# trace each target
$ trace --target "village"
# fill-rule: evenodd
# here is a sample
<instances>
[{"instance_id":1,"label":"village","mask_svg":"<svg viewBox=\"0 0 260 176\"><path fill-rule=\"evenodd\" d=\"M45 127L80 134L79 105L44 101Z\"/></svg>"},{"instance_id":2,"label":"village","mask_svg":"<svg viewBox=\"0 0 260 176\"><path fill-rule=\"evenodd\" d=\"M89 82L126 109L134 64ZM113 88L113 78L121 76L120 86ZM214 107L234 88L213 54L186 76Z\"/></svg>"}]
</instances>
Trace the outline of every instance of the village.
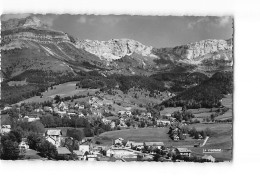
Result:
<instances>
[{"instance_id":1,"label":"village","mask_svg":"<svg viewBox=\"0 0 260 176\"><path fill-rule=\"evenodd\" d=\"M217 160L212 156L206 154L202 156L193 156L192 151L185 147L165 145L163 141L141 141L125 140L121 137L114 139L105 144L93 138L107 131L147 128L157 129L158 128L169 128L169 138L174 141L185 140L186 136L191 135L187 128L191 118L182 120L177 117L175 118L174 113L170 114L157 115L154 109L146 110L134 109L127 107L116 112L112 107L113 102L108 100L102 99L96 96L91 96L84 102L64 102L59 96L55 96L52 102L36 103L31 104L25 103L13 106L7 106L1 111L2 117L8 114L10 119L10 114L14 116L15 112L17 116L11 119L18 121L13 124L32 124L39 121L44 127L44 131L38 132L36 136L40 136L46 141L55 146L56 153L55 157L49 157L39 156L41 152L37 151L37 147L30 148L28 139L30 135L24 135L19 145L19 155L28 159L32 158L36 159L73 160L100 161L150 161L173 162L182 162L186 161L199 162L214 162ZM205 144L208 139L207 133L202 133L192 134L197 139L202 141L193 146L198 147ZM11 125L3 124L3 118L1 118L2 123L1 128L1 136L8 135L13 129ZM78 136L68 135L69 131L74 129L74 133L83 133L78 129L81 127L85 133ZM184 109L177 111L183 114ZM98 123L98 129L94 128Z\"/></svg>"}]
</instances>

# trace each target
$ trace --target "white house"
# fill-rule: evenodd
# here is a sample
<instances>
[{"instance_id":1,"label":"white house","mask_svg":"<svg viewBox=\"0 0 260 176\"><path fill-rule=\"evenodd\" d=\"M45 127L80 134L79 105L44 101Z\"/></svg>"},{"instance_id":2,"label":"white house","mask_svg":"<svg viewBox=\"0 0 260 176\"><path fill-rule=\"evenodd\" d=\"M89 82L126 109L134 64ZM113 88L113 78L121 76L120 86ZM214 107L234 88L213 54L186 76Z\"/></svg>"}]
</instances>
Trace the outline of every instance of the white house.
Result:
<instances>
[{"instance_id":1,"label":"white house","mask_svg":"<svg viewBox=\"0 0 260 176\"><path fill-rule=\"evenodd\" d=\"M126 111L120 110L122 111L118 111L118 115L122 115L126 114Z\"/></svg>"},{"instance_id":2,"label":"white house","mask_svg":"<svg viewBox=\"0 0 260 176\"><path fill-rule=\"evenodd\" d=\"M102 122L105 124L107 124L111 123L111 120L109 120L106 118L102 118Z\"/></svg>"},{"instance_id":3,"label":"white house","mask_svg":"<svg viewBox=\"0 0 260 176\"><path fill-rule=\"evenodd\" d=\"M149 118L153 117L152 116L150 112L149 112L145 115Z\"/></svg>"},{"instance_id":4,"label":"white house","mask_svg":"<svg viewBox=\"0 0 260 176\"><path fill-rule=\"evenodd\" d=\"M19 145L19 150L25 149L25 150L29 149L29 145L27 145L25 141L22 141Z\"/></svg>"},{"instance_id":5,"label":"white house","mask_svg":"<svg viewBox=\"0 0 260 176\"><path fill-rule=\"evenodd\" d=\"M83 105L79 105L78 109L79 107L79 110L82 110L86 107Z\"/></svg>"},{"instance_id":6,"label":"white house","mask_svg":"<svg viewBox=\"0 0 260 176\"><path fill-rule=\"evenodd\" d=\"M172 123L168 120L157 120L156 123L157 121L157 125L161 125L166 126L171 124Z\"/></svg>"},{"instance_id":7,"label":"white house","mask_svg":"<svg viewBox=\"0 0 260 176\"><path fill-rule=\"evenodd\" d=\"M88 152L89 154L90 150L90 145L86 144L82 143L84 144L79 145L79 151L83 152L85 155L85 152Z\"/></svg>"},{"instance_id":8,"label":"white house","mask_svg":"<svg viewBox=\"0 0 260 176\"><path fill-rule=\"evenodd\" d=\"M3 110L8 110L13 108L10 106L6 106L6 108L5 106Z\"/></svg>"},{"instance_id":9,"label":"white house","mask_svg":"<svg viewBox=\"0 0 260 176\"><path fill-rule=\"evenodd\" d=\"M59 111L58 107L54 107L53 110L55 113L58 113Z\"/></svg>"},{"instance_id":10,"label":"white house","mask_svg":"<svg viewBox=\"0 0 260 176\"><path fill-rule=\"evenodd\" d=\"M46 106L44 106L44 111L50 112L54 112L53 111L52 107Z\"/></svg>"},{"instance_id":11,"label":"white house","mask_svg":"<svg viewBox=\"0 0 260 176\"><path fill-rule=\"evenodd\" d=\"M84 154L85 153L79 150L73 150L73 152L76 156L77 154L78 159L81 160L85 160Z\"/></svg>"},{"instance_id":12,"label":"white house","mask_svg":"<svg viewBox=\"0 0 260 176\"><path fill-rule=\"evenodd\" d=\"M124 139L123 138L119 138L115 140L114 143L115 144L123 145L122 144L122 143Z\"/></svg>"},{"instance_id":13,"label":"white house","mask_svg":"<svg viewBox=\"0 0 260 176\"><path fill-rule=\"evenodd\" d=\"M34 117L24 116L23 120L27 122L31 122L36 121L41 119L38 117Z\"/></svg>"},{"instance_id":14,"label":"white house","mask_svg":"<svg viewBox=\"0 0 260 176\"><path fill-rule=\"evenodd\" d=\"M140 149L144 148L144 144L145 143L141 142L127 141L126 145L125 146L126 148L137 147L139 149Z\"/></svg>"},{"instance_id":15,"label":"white house","mask_svg":"<svg viewBox=\"0 0 260 176\"><path fill-rule=\"evenodd\" d=\"M167 113L163 115L167 117L169 117L167 118L171 117L171 114L170 113Z\"/></svg>"},{"instance_id":16,"label":"white house","mask_svg":"<svg viewBox=\"0 0 260 176\"><path fill-rule=\"evenodd\" d=\"M112 129L116 127L116 125L114 121L113 120L110 124L110 126Z\"/></svg>"},{"instance_id":17,"label":"white house","mask_svg":"<svg viewBox=\"0 0 260 176\"><path fill-rule=\"evenodd\" d=\"M66 114L70 116L75 116L77 114L73 112L69 112L69 113Z\"/></svg>"},{"instance_id":18,"label":"white house","mask_svg":"<svg viewBox=\"0 0 260 176\"><path fill-rule=\"evenodd\" d=\"M80 112L78 116L80 118L85 118L85 115L84 117L83 113Z\"/></svg>"},{"instance_id":19,"label":"white house","mask_svg":"<svg viewBox=\"0 0 260 176\"><path fill-rule=\"evenodd\" d=\"M68 110L68 106L63 102L61 102L58 106L60 110L64 111Z\"/></svg>"},{"instance_id":20,"label":"white house","mask_svg":"<svg viewBox=\"0 0 260 176\"><path fill-rule=\"evenodd\" d=\"M122 158L126 157L124 158L137 158L138 152L130 149L124 148L110 148L106 153L108 157Z\"/></svg>"},{"instance_id":21,"label":"white house","mask_svg":"<svg viewBox=\"0 0 260 176\"><path fill-rule=\"evenodd\" d=\"M163 142L144 142L144 145L150 147L154 147L159 149L163 148L161 147L165 145L164 144Z\"/></svg>"},{"instance_id":22,"label":"white house","mask_svg":"<svg viewBox=\"0 0 260 176\"><path fill-rule=\"evenodd\" d=\"M65 111L57 111L56 113L62 118L68 113Z\"/></svg>"},{"instance_id":23,"label":"white house","mask_svg":"<svg viewBox=\"0 0 260 176\"><path fill-rule=\"evenodd\" d=\"M40 112L43 112L43 109L39 108L33 110L38 113Z\"/></svg>"},{"instance_id":24,"label":"white house","mask_svg":"<svg viewBox=\"0 0 260 176\"><path fill-rule=\"evenodd\" d=\"M46 131L44 135L46 139L47 140L57 147L59 147L61 144L61 137L62 133L60 129L50 129Z\"/></svg>"},{"instance_id":25,"label":"white house","mask_svg":"<svg viewBox=\"0 0 260 176\"><path fill-rule=\"evenodd\" d=\"M126 111L125 114L129 116L133 115L132 114L131 111Z\"/></svg>"},{"instance_id":26,"label":"white house","mask_svg":"<svg viewBox=\"0 0 260 176\"><path fill-rule=\"evenodd\" d=\"M2 125L1 130L1 134L5 134L10 132L11 130L11 125Z\"/></svg>"},{"instance_id":27,"label":"white house","mask_svg":"<svg viewBox=\"0 0 260 176\"><path fill-rule=\"evenodd\" d=\"M213 156L209 155L205 155L201 158L203 159L210 160L208 161L215 162L215 158Z\"/></svg>"},{"instance_id":28,"label":"white house","mask_svg":"<svg viewBox=\"0 0 260 176\"><path fill-rule=\"evenodd\" d=\"M186 148L176 148L178 154L182 156L186 156L190 157L191 155L191 150L190 150Z\"/></svg>"},{"instance_id":29,"label":"white house","mask_svg":"<svg viewBox=\"0 0 260 176\"><path fill-rule=\"evenodd\" d=\"M77 102L74 106L74 108L78 108L79 106L79 104Z\"/></svg>"},{"instance_id":30,"label":"white house","mask_svg":"<svg viewBox=\"0 0 260 176\"><path fill-rule=\"evenodd\" d=\"M87 155L87 157L86 157L88 161L97 161L97 155L95 154L89 154L91 155Z\"/></svg>"}]
</instances>

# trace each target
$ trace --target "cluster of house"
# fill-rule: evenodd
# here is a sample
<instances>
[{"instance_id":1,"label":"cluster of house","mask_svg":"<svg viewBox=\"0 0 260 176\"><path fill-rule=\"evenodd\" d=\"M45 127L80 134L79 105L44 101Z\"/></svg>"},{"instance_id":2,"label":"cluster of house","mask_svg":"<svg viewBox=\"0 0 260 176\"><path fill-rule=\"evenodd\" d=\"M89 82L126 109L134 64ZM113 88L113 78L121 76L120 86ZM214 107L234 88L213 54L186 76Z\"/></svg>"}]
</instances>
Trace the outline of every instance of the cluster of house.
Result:
<instances>
[{"instance_id":1,"label":"cluster of house","mask_svg":"<svg viewBox=\"0 0 260 176\"><path fill-rule=\"evenodd\" d=\"M23 151L29 149L29 145L27 144L27 140L26 138L22 138L22 140L19 144L18 146L20 151ZM0 130L0 134L3 135L8 134L11 130L11 125L1 125Z\"/></svg>"},{"instance_id":2,"label":"cluster of house","mask_svg":"<svg viewBox=\"0 0 260 176\"><path fill-rule=\"evenodd\" d=\"M178 148L180 147L172 148L166 148L163 142L144 142L126 141L125 143L123 138L115 139L112 146L94 145L89 139L83 139L79 144L79 149L71 151L67 148L62 146L62 142L68 137L62 137L62 130L58 129L48 129L43 135L47 141L53 144L57 148L58 156L69 156L73 154L77 156L78 160L99 161L137 161L137 158L140 157L144 160L152 161L155 153L155 149L163 150L165 152L173 152L177 155L185 156L187 157L191 157L191 151L187 148ZM19 146L20 152L26 152L29 148L26 138L23 138ZM1 129L1 133L6 134L4 133L9 133L11 129L11 125L2 125ZM206 155L201 158L215 163L215 158L209 155ZM151 152L143 152L143 149L146 147Z\"/></svg>"},{"instance_id":3,"label":"cluster of house","mask_svg":"<svg viewBox=\"0 0 260 176\"><path fill-rule=\"evenodd\" d=\"M121 138L117 138L119 139L116 139L113 146L109 150L109 154L113 156L118 157L124 158L141 156L144 160L148 159L152 160L154 155L155 154L154 149L157 149L162 150L167 153L171 152L181 156L190 157L192 152L191 150L187 148L177 147L173 147L169 148L165 147L163 142L143 142L127 141L124 145L123 141L125 140ZM215 162L215 158L213 156L209 155L205 155L200 158L207 160L211 162ZM145 148L145 146L149 149L153 149L151 150L150 151L150 153L144 153L140 152Z\"/></svg>"},{"instance_id":4,"label":"cluster of house","mask_svg":"<svg viewBox=\"0 0 260 176\"><path fill-rule=\"evenodd\" d=\"M62 118L65 116L69 117L69 118L73 116L77 116L81 118L84 118L90 115L93 115L98 117L102 117L102 111L108 112L107 111L104 107L112 104L113 102L114 101L99 98L94 96L90 96L86 101L87 102L76 103L73 105L63 102L63 101L56 104L57 103L52 103L52 106L45 106L40 108L34 109L34 112L27 113L24 116L20 115L20 120L30 122L34 121L39 120L39 117L40 113L45 113L43 112L49 113L53 113L57 114ZM3 110L4 111L14 108L10 106L5 106ZM85 109L86 109L88 110L85 115L81 111ZM86 104L90 105L89 106L88 109L86 108ZM17 109L20 110L19 106Z\"/></svg>"},{"instance_id":5,"label":"cluster of house","mask_svg":"<svg viewBox=\"0 0 260 176\"><path fill-rule=\"evenodd\" d=\"M65 155L69 156L72 154L76 155L79 160L85 160L92 161L97 160L98 157L103 156L103 154L99 152L105 149L103 148L105 147L95 146L87 140L82 140L79 144L79 148L78 150L74 150L71 152L67 147L63 147L62 144L62 140L63 140L67 137L63 137L62 135L62 131L59 129L49 129L44 133L45 139L51 143L55 146L56 146L57 150L59 156L65 156Z\"/></svg>"},{"instance_id":6,"label":"cluster of house","mask_svg":"<svg viewBox=\"0 0 260 176\"><path fill-rule=\"evenodd\" d=\"M73 150L73 152L69 151L66 147L61 147L61 142L63 139L62 135L62 131L58 129L48 129L44 134L45 138L54 145L55 145L57 149L58 155L69 155L73 154L77 155L78 159L81 160L96 161L101 160L99 159L104 160L104 158L111 158L122 159L122 158L126 159L126 160L130 158L133 159L137 159L137 157L141 155L144 157L152 158L153 156L150 154L143 154L142 152L135 150L132 149L133 146L138 146L141 150L144 146L145 145L151 147L156 147L160 149L160 148L165 145L161 142L154 142L136 143L132 141L128 141L124 147L123 144L123 139L121 138L117 139L114 141L114 145L110 146L93 145L92 142L87 141L89 140L84 140L80 142L78 150ZM102 151L106 151L103 154Z\"/></svg>"},{"instance_id":7,"label":"cluster of house","mask_svg":"<svg viewBox=\"0 0 260 176\"><path fill-rule=\"evenodd\" d=\"M1 134L6 134L10 132L11 130L11 125L2 125L0 131Z\"/></svg>"},{"instance_id":8,"label":"cluster of house","mask_svg":"<svg viewBox=\"0 0 260 176\"><path fill-rule=\"evenodd\" d=\"M44 106L43 109L39 108L34 111L39 112L44 112L55 113L59 115L62 119L66 114L69 118L70 117L74 115L78 115L80 117L85 117L80 110L86 109L85 108L84 104L81 104L77 103L73 106L69 106L65 103L63 102L61 102L57 104L52 104L52 107L48 106ZM74 111L77 110L79 111Z\"/></svg>"},{"instance_id":9,"label":"cluster of house","mask_svg":"<svg viewBox=\"0 0 260 176\"><path fill-rule=\"evenodd\" d=\"M75 116L82 118L89 118L90 116L94 116L99 118L106 124L110 125L111 129L115 129L117 127L123 128L127 128L126 122L131 120L131 126L136 127L141 126L140 123L141 121L145 122L145 126L151 126L153 125L159 127L163 127L168 126L176 120L170 116L172 115L167 113L163 119L159 119L154 123L152 115L150 112L143 112L138 115L133 115L132 107L126 107L122 110L115 112L109 108L114 103L112 100L108 100L101 97L94 96L90 96L85 102L77 103L73 105L62 101L58 103L52 103L52 106L46 106L35 109L33 112L28 112L24 115L20 116L19 120L27 122L31 122L39 120L42 113L53 113L58 114L61 118L66 117L72 118L70 117ZM7 106L2 110L7 110L13 107ZM110 117L105 117L105 113L110 113ZM119 119L119 124L115 124L115 119ZM135 122L132 117L141 119ZM116 117L113 120L113 116Z\"/></svg>"}]
</instances>

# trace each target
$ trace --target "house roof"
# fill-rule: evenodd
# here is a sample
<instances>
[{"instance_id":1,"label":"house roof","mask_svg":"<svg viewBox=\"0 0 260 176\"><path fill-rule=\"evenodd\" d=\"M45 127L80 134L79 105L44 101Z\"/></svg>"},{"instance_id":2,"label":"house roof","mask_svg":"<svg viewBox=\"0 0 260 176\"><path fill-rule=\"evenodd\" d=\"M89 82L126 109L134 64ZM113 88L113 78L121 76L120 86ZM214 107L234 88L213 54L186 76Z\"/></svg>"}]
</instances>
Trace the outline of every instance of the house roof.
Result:
<instances>
[{"instance_id":1,"label":"house roof","mask_svg":"<svg viewBox=\"0 0 260 176\"><path fill-rule=\"evenodd\" d=\"M62 133L60 129L50 129L45 132L46 134L51 136L62 135Z\"/></svg>"},{"instance_id":2,"label":"house roof","mask_svg":"<svg viewBox=\"0 0 260 176\"><path fill-rule=\"evenodd\" d=\"M58 146L57 151L59 155L71 154L71 152L65 147L59 147Z\"/></svg>"},{"instance_id":3,"label":"house roof","mask_svg":"<svg viewBox=\"0 0 260 176\"><path fill-rule=\"evenodd\" d=\"M74 153L77 155L82 155L85 154L81 151L77 150L73 150L73 154Z\"/></svg>"},{"instance_id":4,"label":"house roof","mask_svg":"<svg viewBox=\"0 0 260 176\"><path fill-rule=\"evenodd\" d=\"M145 144L142 142L133 142L132 145L139 146L143 146Z\"/></svg>"},{"instance_id":5,"label":"house roof","mask_svg":"<svg viewBox=\"0 0 260 176\"><path fill-rule=\"evenodd\" d=\"M209 155L205 155L201 158L204 159L210 159L208 160L212 159L215 159L213 156Z\"/></svg>"},{"instance_id":6,"label":"house roof","mask_svg":"<svg viewBox=\"0 0 260 176\"><path fill-rule=\"evenodd\" d=\"M2 128L9 128L10 130L11 126L12 125L2 125Z\"/></svg>"},{"instance_id":7,"label":"house roof","mask_svg":"<svg viewBox=\"0 0 260 176\"><path fill-rule=\"evenodd\" d=\"M139 142L131 141L126 142L131 145L132 144L134 146L143 146L145 144L143 142Z\"/></svg>"},{"instance_id":8,"label":"house roof","mask_svg":"<svg viewBox=\"0 0 260 176\"><path fill-rule=\"evenodd\" d=\"M190 152L192 151L186 148L177 148L177 150L181 153L186 152Z\"/></svg>"},{"instance_id":9,"label":"house roof","mask_svg":"<svg viewBox=\"0 0 260 176\"><path fill-rule=\"evenodd\" d=\"M124 161L129 162L137 161L137 158L129 158L127 157L122 159L124 159Z\"/></svg>"},{"instance_id":10,"label":"house roof","mask_svg":"<svg viewBox=\"0 0 260 176\"><path fill-rule=\"evenodd\" d=\"M145 145L148 146L164 146L164 143L162 142L145 142Z\"/></svg>"}]
</instances>

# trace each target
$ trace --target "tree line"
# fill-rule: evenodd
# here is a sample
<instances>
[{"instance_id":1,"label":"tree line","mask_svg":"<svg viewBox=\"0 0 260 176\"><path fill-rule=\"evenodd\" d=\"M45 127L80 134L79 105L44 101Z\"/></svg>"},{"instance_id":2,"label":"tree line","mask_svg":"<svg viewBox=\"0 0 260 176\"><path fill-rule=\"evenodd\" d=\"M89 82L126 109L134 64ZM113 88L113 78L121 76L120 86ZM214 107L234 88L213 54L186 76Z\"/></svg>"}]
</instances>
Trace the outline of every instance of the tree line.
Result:
<instances>
[{"instance_id":1,"label":"tree line","mask_svg":"<svg viewBox=\"0 0 260 176\"><path fill-rule=\"evenodd\" d=\"M200 84L200 85L190 88L187 90L168 100L167 100L160 104L166 107L177 107L181 106L181 107L185 106L189 109L206 108L220 107L222 105L220 101L226 94L234 92L233 91L233 72L217 72L219 73L215 73L212 77L205 81Z\"/></svg>"}]
</instances>

